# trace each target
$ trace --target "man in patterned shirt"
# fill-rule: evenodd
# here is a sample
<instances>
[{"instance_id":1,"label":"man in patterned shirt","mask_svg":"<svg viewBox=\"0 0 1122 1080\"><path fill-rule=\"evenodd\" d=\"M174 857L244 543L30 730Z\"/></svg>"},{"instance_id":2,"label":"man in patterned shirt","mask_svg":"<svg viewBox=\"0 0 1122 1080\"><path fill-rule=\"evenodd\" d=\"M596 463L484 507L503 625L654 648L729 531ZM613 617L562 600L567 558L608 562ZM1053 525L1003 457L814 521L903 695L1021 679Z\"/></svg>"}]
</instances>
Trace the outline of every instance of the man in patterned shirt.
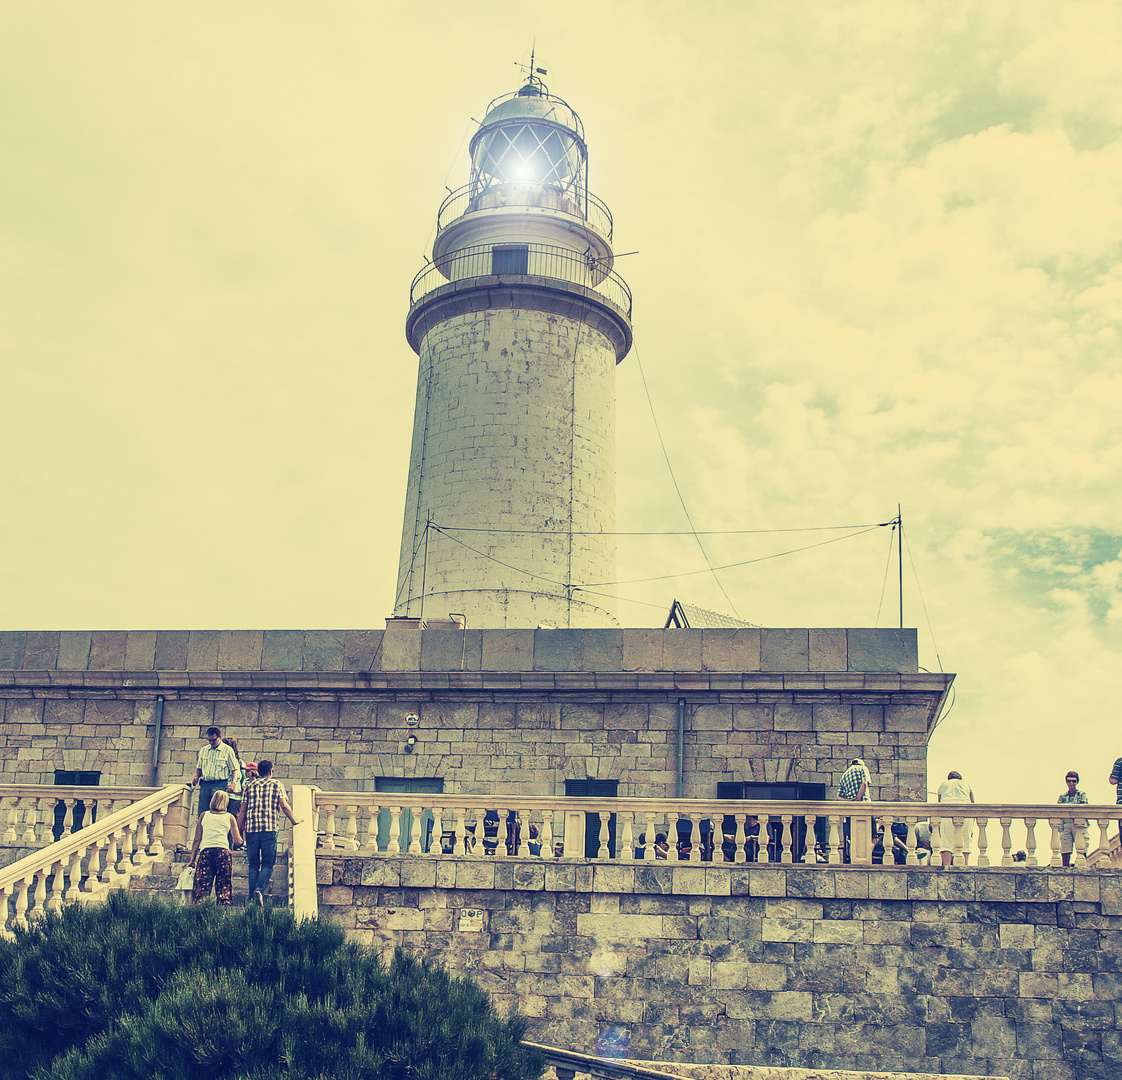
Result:
<instances>
[{"instance_id":1,"label":"man in patterned shirt","mask_svg":"<svg viewBox=\"0 0 1122 1080\"><path fill-rule=\"evenodd\" d=\"M257 763L258 778L249 782L244 789L242 804L238 817L239 828L244 835L248 862L248 888L250 901L262 907L276 858L278 813L282 811L293 825L299 824L287 802L284 785L272 775L272 763L266 759Z\"/></svg>"},{"instance_id":2,"label":"man in patterned shirt","mask_svg":"<svg viewBox=\"0 0 1122 1080\"><path fill-rule=\"evenodd\" d=\"M1089 842L1089 827L1085 818L1080 825L1076 819L1065 819L1062 825L1060 838L1062 863L1065 868L1069 865L1078 829L1082 834L1082 851L1086 855ZM1073 770L1066 774L1067 791L1058 798L1058 804L1088 804L1087 794L1078 790L1079 774Z\"/></svg>"},{"instance_id":3,"label":"man in patterned shirt","mask_svg":"<svg viewBox=\"0 0 1122 1080\"><path fill-rule=\"evenodd\" d=\"M240 766L234 750L222 740L220 730L216 727L209 727L206 732L207 744L201 748L198 754L196 773L192 784L199 786L199 799L198 814L209 810L211 797L217 791L227 792L233 779L240 775Z\"/></svg>"},{"instance_id":4,"label":"man in patterned shirt","mask_svg":"<svg viewBox=\"0 0 1122 1080\"><path fill-rule=\"evenodd\" d=\"M851 764L843 774L839 781L837 797L841 800L852 801L867 801L869 773L863 759L852 759ZM848 864L851 860L851 819L847 817L843 822L843 861ZM862 850L866 844L862 842L859 846ZM861 826L862 834L865 826Z\"/></svg>"}]
</instances>

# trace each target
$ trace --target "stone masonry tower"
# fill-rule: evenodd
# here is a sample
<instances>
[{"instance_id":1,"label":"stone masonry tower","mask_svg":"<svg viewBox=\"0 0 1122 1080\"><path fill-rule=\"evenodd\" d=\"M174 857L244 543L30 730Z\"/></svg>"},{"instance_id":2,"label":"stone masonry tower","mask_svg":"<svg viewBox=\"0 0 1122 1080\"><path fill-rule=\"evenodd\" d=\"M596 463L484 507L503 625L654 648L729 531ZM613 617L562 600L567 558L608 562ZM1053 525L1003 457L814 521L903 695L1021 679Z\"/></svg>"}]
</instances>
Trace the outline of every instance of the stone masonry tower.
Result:
<instances>
[{"instance_id":1,"label":"stone masonry tower","mask_svg":"<svg viewBox=\"0 0 1122 1080\"><path fill-rule=\"evenodd\" d=\"M414 279L405 333L419 360L417 400L394 615L403 618L444 621L452 613L462 613L471 628L614 627L615 535L615 366L631 348L630 291L613 270L611 213L588 189L588 161L583 126L577 114L533 73L521 90L493 101L470 143L471 179L440 206L431 261Z\"/></svg>"}]
</instances>

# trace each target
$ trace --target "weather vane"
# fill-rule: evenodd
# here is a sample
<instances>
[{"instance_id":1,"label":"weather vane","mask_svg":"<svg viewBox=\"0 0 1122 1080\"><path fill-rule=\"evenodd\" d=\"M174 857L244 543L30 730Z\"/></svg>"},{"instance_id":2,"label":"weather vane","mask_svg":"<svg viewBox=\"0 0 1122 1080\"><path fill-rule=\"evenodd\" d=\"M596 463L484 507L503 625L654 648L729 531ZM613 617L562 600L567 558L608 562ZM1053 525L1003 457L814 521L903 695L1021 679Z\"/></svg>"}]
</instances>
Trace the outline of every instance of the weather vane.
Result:
<instances>
[{"instance_id":1,"label":"weather vane","mask_svg":"<svg viewBox=\"0 0 1122 1080\"><path fill-rule=\"evenodd\" d=\"M542 81L535 76L544 76L548 74L547 68L535 66L536 39L532 45L531 56L529 64L519 61L515 62L529 82L536 82Z\"/></svg>"}]
</instances>

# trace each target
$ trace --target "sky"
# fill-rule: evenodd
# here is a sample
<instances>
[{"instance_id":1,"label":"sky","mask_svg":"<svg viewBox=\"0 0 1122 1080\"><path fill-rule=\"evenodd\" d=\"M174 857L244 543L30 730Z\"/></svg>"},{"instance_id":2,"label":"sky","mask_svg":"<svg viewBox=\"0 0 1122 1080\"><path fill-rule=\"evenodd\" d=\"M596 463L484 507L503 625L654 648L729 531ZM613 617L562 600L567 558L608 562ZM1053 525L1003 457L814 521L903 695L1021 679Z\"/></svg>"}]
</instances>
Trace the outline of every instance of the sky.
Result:
<instances>
[{"instance_id":1,"label":"sky","mask_svg":"<svg viewBox=\"0 0 1122 1080\"><path fill-rule=\"evenodd\" d=\"M905 624L918 628L921 666L956 673L956 703L930 739L929 786L958 768L983 802L1054 802L1071 767L1094 802L1114 802L1107 776L1120 747L1116 686L1122 662L1122 358L1122 6L1104 3L725 2L409 3L31 3L0 0L0 494L0 629L379 628L392 609L418 363L403 334L410 282L431 249L437 206L468 177L467 142L490 99L516 89L532 44L549 87L579 111L589 135L590 189L613 209L618 271L633 289L635 349L618 368L619 530L674 535L620 537L620 611L624 626L661 626L674 598L771 626L893 626L899 619L894 537L888 523L903 508Z\"/></svg>"}]
</instances>

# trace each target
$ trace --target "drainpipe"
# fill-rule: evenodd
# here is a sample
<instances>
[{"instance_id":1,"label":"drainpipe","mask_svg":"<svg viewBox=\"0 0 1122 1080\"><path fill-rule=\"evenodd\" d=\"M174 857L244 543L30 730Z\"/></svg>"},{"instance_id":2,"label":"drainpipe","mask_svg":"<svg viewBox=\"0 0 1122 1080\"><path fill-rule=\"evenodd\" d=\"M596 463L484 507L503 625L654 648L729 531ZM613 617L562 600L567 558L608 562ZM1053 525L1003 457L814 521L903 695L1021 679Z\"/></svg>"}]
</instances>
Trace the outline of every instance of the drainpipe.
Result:
<instances>
[{"instance_id":1,"label":"drainpipe","mask_svg":"<svg viewBox=\"0 0 1122 1080\"><path fill-rule=\"evenodd\" d=\"M686 703L684 698L678 698L677 729L677 762L676 785L676 798L680 800L683 796L684 750L684 735Z\"/></svg>"},{"instance_id":2,"label":"drainpipe","mask_svg":"<svg viewBox=\"0 0 1122 1080\"><path fill-rule=\"evenodd\" d=\"M158 786L159 772L158 758L161 735L164 704L166 699L161 695L156 697L155 732L154 743L152 755L150 786Z\"/></svg>"}]
</instances>

